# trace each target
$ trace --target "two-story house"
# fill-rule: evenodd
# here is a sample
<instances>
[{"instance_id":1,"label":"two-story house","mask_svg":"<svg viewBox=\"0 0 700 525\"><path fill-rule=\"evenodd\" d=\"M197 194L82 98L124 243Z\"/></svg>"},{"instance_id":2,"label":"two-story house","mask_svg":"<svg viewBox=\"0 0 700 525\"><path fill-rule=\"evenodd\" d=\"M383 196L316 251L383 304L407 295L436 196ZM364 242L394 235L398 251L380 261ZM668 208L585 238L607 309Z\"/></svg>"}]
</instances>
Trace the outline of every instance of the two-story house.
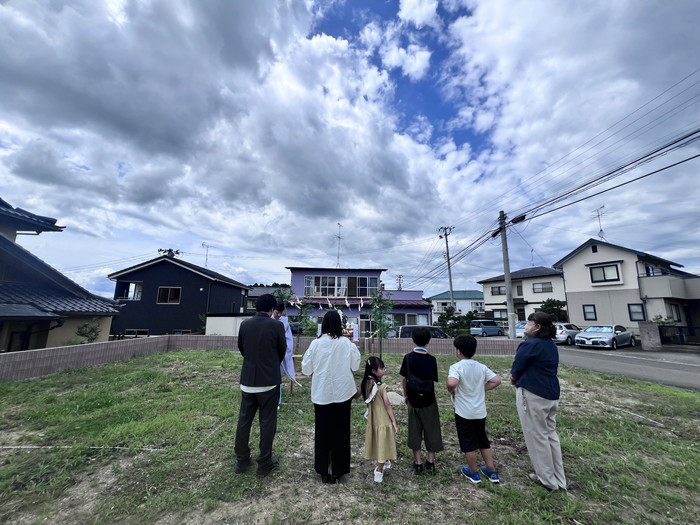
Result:
<instances>
[{"instance_id":1,"label":"two-story house","mask_svg":"<svg viewBox=\"0 0 700 525\"><path fill-rule=\"evenodd\" d=\"M107 341L113 316L119 313L114 301L92 294L14 242L18 235L27 234L35 235L44 232L60 232L64 227L55 225L56 219L40 216L11 206L0 198L0 352L37 349L61 346L76 339L78 327L97 318L100 332L96 341Z\"/></svg>"},{"instance_id":2,"label":"two-story house","mask_svg":"<svg viewBox=\"0 0 700 525\"><path fill-rule=\"evenodd\" d=\"M171 249L165 255L113 273L107 277L116 281L114 299L122 305L120 316L112 323L112 331L114 335L134 336L157 335L177 333L204 333L206 314L242 313L246 310L249 287L221 274L175 257L175 253Z\"/></svg>"},{"instance_id":3,"label":"two-story house","mask_svg":"<svg viewBox=\"0 0 700 525\"><path fill-rule=\"evenodd\" d=\"M480 314L484 314L484 295L482 290L453 290L452 297L454 303L456 314L465 314L474 310ZM433 313L438 315L445 312L451 304L450 292L447 291L427 298L433 303Z\"/></svg>"},{"instance_id":4,"label":"two-story house","mask_svg":"<svg viewBox=\"0 0 700 525\"><path fill-rule=\"evenodd\" d=\"M390 313L397 325L412 324L431 325L431 304L422 298L422 290L384 290L381 283L381 273L387 269L321 268L297 267L287 267L291 272L291 287L294 293L291 299L292 306L288 310L289 317L299 315L299 310L295 305L300 301L313 307L310 316L317 321L322 318L324 312L331 308L340 311L347 320L348 325L358 325L360 336L369 336L373 331L371 316L371 307L372 295L380 292L395 305Z\"/></svg>"},{"instance_id":5,"label":"two-story house","mask_svg":"<svg viewBox=\"0 0 700 525\"><path fill-rule=\"evenodd\" d=\"M560 269L537 266L511 272L511 288L516 315L519 321L526 320L529 315L537 310L545 300L552 299L566 301L564 278ZM504 274L477 282L483 286L485 317L507 322L506 286Z\"/></svg>"},{"instance_id":6,"label":"two-story house","mask_svg":"<svg viewBox=\"0 0 700 525\"><path fill-rule=\"evenodd\" d=\"M598 324L619 324L627 327L638 333L638 322L650 320L658 315L664 318L671 318L680 325L695 326L700 325L700 276L678 270L682 265L653 255L595 239L590 239L553 265L563 271L566 285L566 297L571 322L583 326Z\"/></svg>"}]
</instances>

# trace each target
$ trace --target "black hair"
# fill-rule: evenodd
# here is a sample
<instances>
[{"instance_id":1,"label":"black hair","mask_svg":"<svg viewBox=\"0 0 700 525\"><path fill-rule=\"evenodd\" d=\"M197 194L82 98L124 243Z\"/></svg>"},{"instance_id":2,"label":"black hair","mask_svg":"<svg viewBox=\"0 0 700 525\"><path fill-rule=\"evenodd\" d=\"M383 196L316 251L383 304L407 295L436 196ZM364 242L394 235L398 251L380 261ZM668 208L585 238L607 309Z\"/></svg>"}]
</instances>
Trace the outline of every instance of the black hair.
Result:
<instances>
[{"instance_id":1,"label":"black hair","mask_svg":"<svg viewBox=\"0 0 700 525\"><path fill-rule=\"evenodd\" d=\"M321 334L326 334L330 335L334 339L341 337L343 335L342 320L339 313L334 310L329 310L323 317Z\"/></svg>"},{"instance_id":2,"label":"black hair","mask_svg":"<svg viewBox=\"0 0 700 525\"><path fill-rule=\"evenodd\" d=\"M556 329L553 324L553 318L549 313L538 311L528 315L528 321L532 321L540 326L539 330L532 336L545 339L552 339L556 334Z\"/></svg>"},{"instance_id":3,"label":"black hair","mask_svg":"<svg viewBox=\"0 0 700 525\"><path fill-rule=\"evenodd\" d=\"M361 385L361 390L364 401L366 400L371 392L371 388L369 382L370 380L377 384L381 384L381 380L372 371L385 367L383 360L380 357L372 356L365 361L365 370Z\"/></svg>"},{"instance_id":4,"label":"black hair","mask_svg":"<svg viewBox=\"0 0 700 525\"><path fill-rule=\"evenodd\" d=\"M463 334L459 335L454 339L453 344L459 351L463 356L469 358L473 357L476 351L477 341L474 337L470 335Z\"/></svg>"},{"instance_id":5,"label":"black hair","mask_svg":"<svg viewBox=\"0 0 700 525\"><path fill-rule=\"evenodd\" d=\"M277 303L277 299L273 295L269 294L263 294L257 299L256 304L256 312L268 312L276 307Z\"/></svg>"},{"instance_id":6,"label":"black hair","mask_svg":"<svg viewBox=\"0 0 700 525\"><path fill-rule=\"evenodd\" d=\"M279 300L276 305L275 310L279 312L284 312L285 308L285 302L281 300Z\"/></svg>"},{"instance_id":7,"label":"black hair","mask_svg":"<svg viewBox=\"0 0 700 525\"><path fill-rule=\"evenodd\" d=\"M418 327L414 327L412 331L412 339L414 343L418 346L424 346L428 344L431 340L431 336L429 328L420 326Z\"/></svg>"}]
</instances>

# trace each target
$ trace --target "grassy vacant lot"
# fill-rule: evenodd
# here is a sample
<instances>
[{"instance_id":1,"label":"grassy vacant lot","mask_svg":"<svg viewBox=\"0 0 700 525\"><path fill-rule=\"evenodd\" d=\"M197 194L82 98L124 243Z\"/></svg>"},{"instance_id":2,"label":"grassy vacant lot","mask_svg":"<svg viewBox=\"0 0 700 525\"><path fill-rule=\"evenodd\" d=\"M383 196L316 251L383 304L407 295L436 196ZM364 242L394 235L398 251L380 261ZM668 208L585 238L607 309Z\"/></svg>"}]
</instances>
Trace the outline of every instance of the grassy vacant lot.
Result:
<instances>
[{"instance_id":1,"label":"grassy vacant lot","mask_svg":"<svg viewBox=\"0 0 700 525\"><path fill-rule=\"evenodd\" d=\"M480 522L493 524L554 523L589 524L696 524L700 515L699 473L700 394L563 367L559 429L570 487L568 493L549 493L526 479L530 467L514 405L515 390L507 384L511 358L492 357L480 359L504 377L504 385L488 394L489 414L488 427L502 481L501 486L472 485L458 474L461 463L448 397L442 385L439 390L446 451L439 455L436 476L413 476L410 453L400 434L399 458L381 486L372 481L373 464L362 459L365 420L361 403L355 402L353 414L353 470L340 486L322 485L312 469L313 437L313 408L309 400L308 378L291 396L286 385L275 447L281 458L281 469L261 482L253 474L233 475L232 437L238 412L240 355L225 351L167 353L20 382L0 382L0 523L102 524L107 523L208 524L241 523L429 523ZM401 356L386 356L389 390L400 393L398 372ZM452 357L438 356L443 384ZM401 406L395 408L400 425L405 429L406 410Z\"/></svg>"}]
</instances>

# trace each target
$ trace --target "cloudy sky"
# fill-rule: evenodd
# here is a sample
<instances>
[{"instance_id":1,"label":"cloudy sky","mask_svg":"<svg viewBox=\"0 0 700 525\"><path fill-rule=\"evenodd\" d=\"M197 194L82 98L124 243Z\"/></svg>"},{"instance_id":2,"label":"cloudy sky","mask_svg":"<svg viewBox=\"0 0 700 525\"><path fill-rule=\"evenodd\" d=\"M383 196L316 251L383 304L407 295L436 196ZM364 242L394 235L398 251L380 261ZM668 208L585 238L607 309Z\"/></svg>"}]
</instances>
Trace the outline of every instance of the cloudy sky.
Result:
<instances>
[{"instance_id":1,"label":"cloudy sky","mask_svg":"<svg viewBox=\"0 0 700 525\"><path fill-rule=\"evenodd\" d=\"M603 229L605 240L682 263L686 271L700 273L700 193L697 130L700 126L700 3L695 0L546 1L483 0L0 0L0 196L13 206L56 218L66 231L18 238L19 243L96 294L112 296L113 284L106 275L158 255L158 248L180 250L183 258L247 283L289 282L288 266L386 268L385 285L424 290L426 297L448 289L444 242L437 228L454 226L449 237L454 289L477 289L476 281L503 273L500 239L490 237L502 209L510 220L525 212L527 220L507 228L512 270L538 265L549 266Z\"/></svg>"}]
</instances>

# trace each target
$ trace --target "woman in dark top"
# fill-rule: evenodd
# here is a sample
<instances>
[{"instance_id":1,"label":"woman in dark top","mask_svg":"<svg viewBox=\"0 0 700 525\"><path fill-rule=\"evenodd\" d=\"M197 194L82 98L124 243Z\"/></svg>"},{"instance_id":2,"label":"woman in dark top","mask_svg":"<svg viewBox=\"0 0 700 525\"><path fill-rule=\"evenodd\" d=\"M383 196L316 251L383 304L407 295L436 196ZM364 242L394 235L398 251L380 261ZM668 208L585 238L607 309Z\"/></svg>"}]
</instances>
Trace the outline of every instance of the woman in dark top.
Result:
<instances>
[{"instance_id":1,"label":"woman in dark top","mask_svg":"<svg viewBox=\"0 0 700 525\"><path fill-rule=\"evenodd\" d=\"M516 387L516 405L529 455L535 472L528 475L530 479L541 484L549 490L566 490L566 482L559 439L556 429L556 419L560 390L557 374L559 360L558 349L552 339L556 335L551 316L544 312L535 312L529 316L525 329L526 338L518 347L511 371L511 381Z\"/></svg>"}]
</instances>

